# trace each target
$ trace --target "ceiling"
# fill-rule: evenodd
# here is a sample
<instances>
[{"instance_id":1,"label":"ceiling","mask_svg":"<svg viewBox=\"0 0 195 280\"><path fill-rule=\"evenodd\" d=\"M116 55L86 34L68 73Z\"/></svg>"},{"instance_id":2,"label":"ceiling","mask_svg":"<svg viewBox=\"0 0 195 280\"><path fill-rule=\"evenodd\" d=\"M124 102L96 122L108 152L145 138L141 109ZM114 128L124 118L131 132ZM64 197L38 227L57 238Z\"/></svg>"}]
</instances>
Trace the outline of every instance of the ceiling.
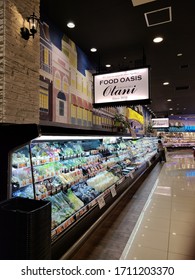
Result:
<instances>
[{"instance_id":1,"label":"ceiling","mask_svg":"<svg viewBox=\"0 0 195 280\"><path fill-rule=\"evenodd\" d=\"M83 0L72 0L68 1L60 0L40 0L41 4L41 14L49 18L95 62L98 64L98 70L111 72L130 69L137 67L150 66L151 72L151 96L152 102L148 107L154 113L156 117L166 117L172 114L177 115L195 114L195 19L194 15L195 9L195 0L182 1L176 0L99 0L95 1ZM165 39L160 43L153 43L153 38L160 35ZM69 20L73 21L76 25L74 29L69 29L66 25ZM91 53L90 51L91 47L97 48L97 53ZM105 68L105 64L111 64L111 68ZM169 85L162 84L168 81ZM134 6L133 2L140 5ZM180 52L183 56L177 56ZM169 99L173 101L166 101Z\"/></svg>"}]
</instances>

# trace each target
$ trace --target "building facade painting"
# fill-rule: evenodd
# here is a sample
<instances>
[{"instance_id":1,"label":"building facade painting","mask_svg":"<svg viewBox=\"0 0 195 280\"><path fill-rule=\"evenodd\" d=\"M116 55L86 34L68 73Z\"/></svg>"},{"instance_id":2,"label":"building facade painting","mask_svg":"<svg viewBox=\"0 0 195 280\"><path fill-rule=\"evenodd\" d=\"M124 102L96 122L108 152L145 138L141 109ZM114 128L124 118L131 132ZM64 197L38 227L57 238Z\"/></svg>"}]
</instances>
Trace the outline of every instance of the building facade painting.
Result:
<instances>
[{"instance_id":1,"label":"building facade painting","mask_svg":"<svg viewBox=\"0 0 195 280\"><path fill-rule=\"evenodd\" d=\"M81 127L90 127L94 129L100 129L112 131L114 129L113 124L113 119L118 109L113 107L98 109L93 108L93 74L97 66L92 64L82 50L60 30L50 22L44 22L42 19L41 32L40 31L41 39L41 49L40 90L40 120L48 120L56 123L69 124Z\"/></svg>"}]
</instances>

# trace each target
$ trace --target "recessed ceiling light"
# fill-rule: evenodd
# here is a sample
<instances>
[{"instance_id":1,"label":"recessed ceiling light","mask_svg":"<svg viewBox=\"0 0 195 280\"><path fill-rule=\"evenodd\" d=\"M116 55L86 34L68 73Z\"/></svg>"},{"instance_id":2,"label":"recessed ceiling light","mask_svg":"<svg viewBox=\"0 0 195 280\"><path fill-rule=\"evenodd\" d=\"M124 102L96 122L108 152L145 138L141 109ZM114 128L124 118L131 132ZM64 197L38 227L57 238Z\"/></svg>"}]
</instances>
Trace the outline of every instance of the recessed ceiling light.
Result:
<instances>
[{"instance_id":1,"label":"recessed ceiling light","mask_svg":"<svg viewBox=\"0 0 195 280\"><path fill-rule=\"evenodd\" d=\"M154 43L159 43L163 41L163 38L161 37L155 37L153 40Z\"/></svg>"},{"instance_id":2,"label":"recessed ceiling light","mask_svg":"<svg viewBox=\"0 0 195 280\"><path fill-rule=\"evenodd\" d=\"M178 53L177 55L178 57L182 56L182 53Z\"/></svg>"},{"instance_id":3,"label":"recessed ceiling light","mask_svg":"<svg viewBox=\"0 0 195 280\"><path fill-rule=\"evenodd\" d=\"M112 66L109 64L104 65L108 68Z\"/></svg>"},{"instance_id":4,"label":"recessed ceiling light","mask_svg":"<svg viewBox=\"0 0 195 280\"><path fill-rule=\"evenodd\" d=\"M169 82L164 82L163 85L169 85Z\"/></svg>"},{"instance_id":5,"label":"recessed ceiling light","mask_svg":"<svg viewBox=\"0 0 195 280\"><path fill-rule=\"evenodd\" d=\"M175 114L172 113L171 115L173 116Z\"/></svg>"},{"instance_id":6,"label":"recessed ceiling light","mask_svg":"<svg viewBox=\"0 0 195 280\"><path fill-rule=\"evenodd\" d=\"M72 28L76 27L75 26L74 22L68 22L67 25L67 27Z\"/></svg>"},{"instance_id":7,"label":"recessed ceiling light","mask_svg":"<svg viewBox=\"0 0 195 280\"><path fill-rule=\"evenodd\" d=\"M167 99L168 102L171 102L173 100L171 99Z\"/></svg>"},{"instance_id":8,"label":"recessed ceiling light","mask_svg":"<svg viewBox=\"0 0 195 280\"><path fill-rule=\"evenodd\" d=\"M183 109L186 110L186 108Z\"/></svg>"},{"instance_id":9,"label":"recessed ceiling light","mask_svg":"<svg viewBox=\"0 0 195 280\"><path fill-rule=\"evenodd\" d=\"M173 108L169 108L169 110L173 110Z\"/></svg>"},{"instance_id":10,"label":"recessed ceiling light","mask_svg":"<svg viewBox=\"0 0 195 280\"><path fill-rule=\"evenodd\" d=\"M98 50L95 48L91 48L90 51L92 52L96 52Z\"/></svg>"}]
</instances>

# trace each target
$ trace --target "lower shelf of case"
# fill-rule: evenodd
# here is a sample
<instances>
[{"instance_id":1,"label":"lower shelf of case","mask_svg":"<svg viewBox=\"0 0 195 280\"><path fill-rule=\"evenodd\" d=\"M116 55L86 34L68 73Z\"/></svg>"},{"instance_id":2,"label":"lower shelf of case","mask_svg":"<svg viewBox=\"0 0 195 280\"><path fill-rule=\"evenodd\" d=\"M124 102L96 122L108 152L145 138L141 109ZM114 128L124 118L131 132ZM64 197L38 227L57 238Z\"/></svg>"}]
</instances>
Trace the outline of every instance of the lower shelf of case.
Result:
<instances>
[{"instance_id":1,"label":"lower shelf of case","mask_svg":"<svg viewBox=\"0 0 195 280\"><path fill-rule=\"evenodd\" d=\"M145 177L155 166L159 159L157 153L151 160L146 162L139 167L133 174L134 175L128 177L115 187L116 193L114 194L110 191L104 194L104 198L103 204L97 203L85 212L83 214L81 218L77 221L73 223L68 226L67 230L63 231L57 238L52 241L51 247L51 251L52 259L60 259L63 255L67 255L67 259L72 250L76 250L76 247L81 245L85 238L81 238L87 233L90 234L90 229L93 230L94 226L101 222L101 218L105 215L109 213L114 203L121 199L127 191L130 198L131 198L138 188Z\"/></svg>"}]
</instances>

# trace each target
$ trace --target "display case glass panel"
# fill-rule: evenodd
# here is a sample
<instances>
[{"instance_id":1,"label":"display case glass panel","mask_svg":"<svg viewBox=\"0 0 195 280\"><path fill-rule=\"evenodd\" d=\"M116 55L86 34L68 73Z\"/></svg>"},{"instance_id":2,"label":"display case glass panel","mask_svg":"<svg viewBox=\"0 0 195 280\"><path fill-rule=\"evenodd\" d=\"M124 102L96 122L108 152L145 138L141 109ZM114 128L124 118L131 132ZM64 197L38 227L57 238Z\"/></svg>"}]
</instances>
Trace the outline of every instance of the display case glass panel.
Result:
<instances>
[{"instance_id":1,"label":"display case glass panel","mask_svg":"<svg viewBox=\"0 0 195 280\"><path fill-rule=\"evenodd\" d=\"M12 197L20 196L51 201L52 208L52 236L55 237L80 218L93 207L99 204L99 207L103 207L104 203L100 203L100 198L104 200L104 196L110 193L117 193L116 187L119 187L121 183L134 172L142 165L151 159L156 153L156 139L147 138L133 139L129 137L83 136L42 136L31 141L30 146L25 146L15 151L12 155L12 173L11 177Z\"/></svg>"},{"instance_id":2,"label":"display case glass panel","mask_svg":"<svg viewBox=\"0 0 195 280\"><path fill-rule=\"evenodd\" d=\"M21 197L34 198L34 191L33 184L32 169L30 157L30 154L29 145L27 145L23 147L16 150L12 153L11 160L11 184L10 189L11 197Z\"/></svg>"}]
</instances>

